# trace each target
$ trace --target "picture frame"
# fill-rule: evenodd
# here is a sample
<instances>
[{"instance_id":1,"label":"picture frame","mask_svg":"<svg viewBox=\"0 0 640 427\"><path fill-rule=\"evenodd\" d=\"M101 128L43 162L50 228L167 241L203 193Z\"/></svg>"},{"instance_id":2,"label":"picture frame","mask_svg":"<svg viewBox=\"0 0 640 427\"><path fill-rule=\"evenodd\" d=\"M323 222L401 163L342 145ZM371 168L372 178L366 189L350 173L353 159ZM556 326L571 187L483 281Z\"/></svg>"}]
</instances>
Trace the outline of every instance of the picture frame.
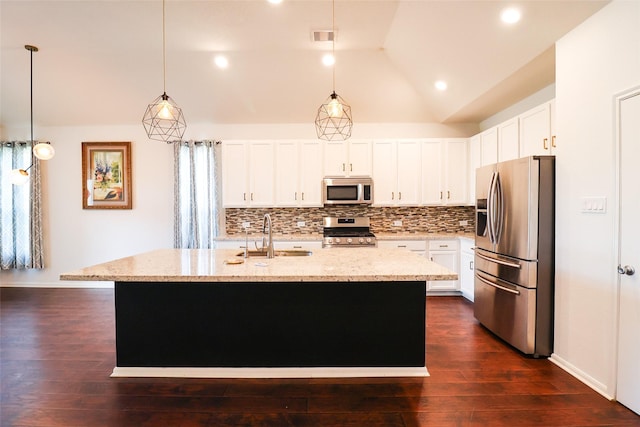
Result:
<instances>
[{"instance_id":1,"label":"picture frame","mask_svg":"<svg viewBox=\"0 0 640 427\"><path fill-rule=\"evenodd\" d=\"M82 197L83 209L132 209L131 148L131 142L82 142Z\"/></svg>"}]
</instances>

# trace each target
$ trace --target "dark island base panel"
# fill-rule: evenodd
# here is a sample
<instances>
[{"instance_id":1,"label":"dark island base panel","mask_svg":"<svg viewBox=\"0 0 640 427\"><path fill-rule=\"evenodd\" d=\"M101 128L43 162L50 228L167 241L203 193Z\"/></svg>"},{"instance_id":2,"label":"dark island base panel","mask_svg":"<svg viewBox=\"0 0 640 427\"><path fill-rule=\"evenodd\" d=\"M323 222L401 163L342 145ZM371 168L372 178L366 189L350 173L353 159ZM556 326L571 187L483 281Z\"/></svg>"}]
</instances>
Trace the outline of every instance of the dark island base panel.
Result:
<instances>
[{"instance_id":1,"label":"dark island base panel","mask_svg":"<svg viewBox=\"0 0 640 427\"><path fill-rule=\"evenodd\" d=\"M425 282L269 282L247 283L115 282L117 367L425 367Z\"/></svg>"}]
</instances>

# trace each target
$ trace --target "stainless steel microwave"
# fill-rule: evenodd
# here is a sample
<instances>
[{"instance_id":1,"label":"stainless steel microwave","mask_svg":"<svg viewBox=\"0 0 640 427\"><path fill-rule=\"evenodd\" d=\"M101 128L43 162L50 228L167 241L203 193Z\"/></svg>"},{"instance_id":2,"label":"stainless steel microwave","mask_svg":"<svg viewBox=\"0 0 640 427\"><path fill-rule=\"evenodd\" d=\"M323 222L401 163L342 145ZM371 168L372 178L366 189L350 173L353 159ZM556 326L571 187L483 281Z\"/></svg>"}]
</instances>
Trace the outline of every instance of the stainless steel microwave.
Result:
<instances>
[{"instance_id":1,"label":"stainless steel microwave","mask_svg":"<svg viewBox=\"0 0 640 427\"><path fill-rule=\"evenodd\" d=\"M323 204L327 205L350 204L373 204L373 182L371 178L367 177L327 177L323 179L322 190Z\"/></svg>"}]
</instances>

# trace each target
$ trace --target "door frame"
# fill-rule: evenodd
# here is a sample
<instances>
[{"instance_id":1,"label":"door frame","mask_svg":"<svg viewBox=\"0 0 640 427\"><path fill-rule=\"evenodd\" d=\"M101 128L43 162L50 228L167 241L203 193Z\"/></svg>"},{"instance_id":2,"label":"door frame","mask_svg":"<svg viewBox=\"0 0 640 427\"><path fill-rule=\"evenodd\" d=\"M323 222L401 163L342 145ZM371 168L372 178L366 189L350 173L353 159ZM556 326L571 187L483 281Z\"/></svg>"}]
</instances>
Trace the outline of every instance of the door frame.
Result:
<instances>
[{"instance_id":1,"label":"door frame","mask_svg":"<svg viewBox=\"0 0 640 427\"><path fill-rule=\"evenodd\" d=\"M614 195L615 199L614 208L614 246L615 264L612 269L613 273L615 287L614 288L616 305L615 306L615 324L614 328L615 332L614 364L615 366L613 380L613 396L617 401L618 385L618 357L620 338L620 309L621 287L621 278L616 269L620 262L621 252L620 238L621 208L621 119L621 106L623 101L636 96L640 96L640 84L614 95L613 99L614 129L614 134L615 190Z\"/></svg>"}]
</instances>

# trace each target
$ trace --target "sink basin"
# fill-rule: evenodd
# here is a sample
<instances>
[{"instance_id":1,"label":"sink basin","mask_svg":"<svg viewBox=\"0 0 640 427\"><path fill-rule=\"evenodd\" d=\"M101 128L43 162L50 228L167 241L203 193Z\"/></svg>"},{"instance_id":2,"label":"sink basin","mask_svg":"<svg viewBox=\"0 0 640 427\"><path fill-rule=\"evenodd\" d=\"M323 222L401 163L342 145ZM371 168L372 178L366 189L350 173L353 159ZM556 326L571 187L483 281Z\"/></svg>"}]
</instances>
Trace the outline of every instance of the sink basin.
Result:
<instances>
[{"instance_id":1,"label":"sink basin","mask_svg":"<svg viewBox=\"0 0 640 427\"><path fill-rule=\"evenodd\" d=\"M274 253L275 256L308 256L312 255L312 251L297 249L290 250L275 250ZM251 250L247 252L249 257L266 257L266 251L255 250ZM244 251L237 254L237 256L244 256Z\"/></svg>"}]
</instances>

